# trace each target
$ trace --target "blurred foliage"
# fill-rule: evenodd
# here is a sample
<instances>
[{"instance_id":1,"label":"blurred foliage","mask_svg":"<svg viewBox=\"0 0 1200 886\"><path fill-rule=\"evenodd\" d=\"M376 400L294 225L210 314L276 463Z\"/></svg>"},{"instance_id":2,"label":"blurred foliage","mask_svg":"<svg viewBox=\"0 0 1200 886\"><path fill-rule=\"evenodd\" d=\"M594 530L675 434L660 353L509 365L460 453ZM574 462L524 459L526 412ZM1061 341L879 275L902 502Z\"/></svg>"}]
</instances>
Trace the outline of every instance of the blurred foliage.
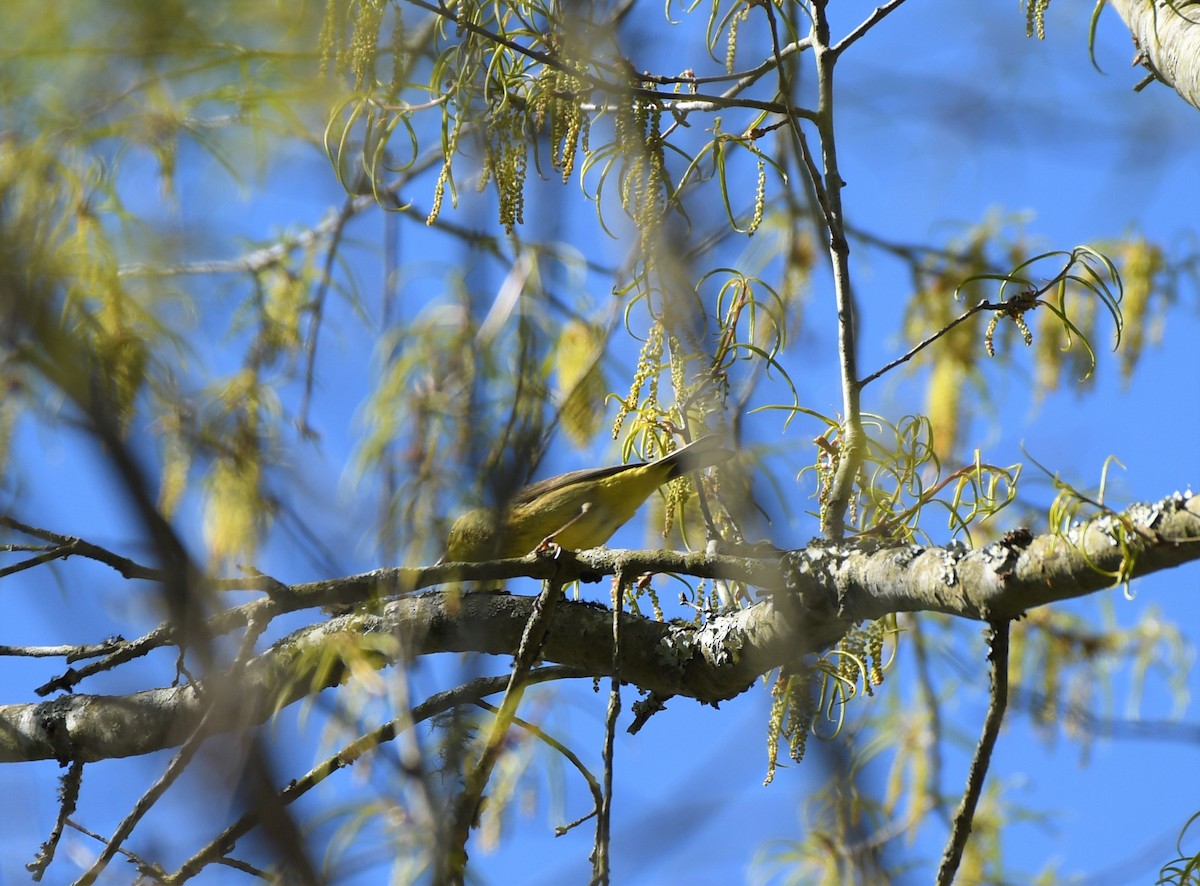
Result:
<instances>
[{"instance_id":1,"label":"blurred foliage","mask_svg":"<svg viewBox=\"0 0 1200 886\"><path fill-rule=\"evenodd\" d=\"M155 500L214 576L255 563L273 541L324 567L361 542L368 557L414 563L440 554L448 514L467 504L501 505L532 476L599 462L598 438L619 438L622 459L656 457L676 438L721 433L741 451L697 492L684 481L668 490L654 524L697 550L712 527L727 541L753 540L774 517L795 544L824 529L850 419L837 410L836 331L812 304L829 296L828 221L806 142L781 122L790 109L796 131L816 118L797 73L810 11L801 3L666 3L666 16L615 3L331 0L323 4L88 2L51 5L12 0L0 76L0 463L14 475L12 441L23 422L57 432L82 426L143 459ZM1068 386L1085 394L1111 329L1128 380L1198 265L1137 233L1101 245L1060 251L1038 243L1028 219L995 212L931 247L900 244L858 228L844 232L866 254L898 261L910 276L894 293L906 347L886 372L924 392L924 414L860 413L864 459L854 475L849 531L907 545L993 538L1018 494L1021 465L995 464L973 444L972 424L996 420L990 394L998 374L1021 369L1017 335L1031 348L1026 383L1034 399ZM933 618L915 628L888 618L851 631L834 650L773 675L766 777L774 777L781 743L799 761L812 733L862 745L815 810L805 840L769 856L794 882L843 882L878 873L882 844L930 826L947 806L936 748L949 734L942 703L960 685L940 657L962 657L964 629ZM1190 661L1180 632L1151 610L1130 627L1055 610L1032 612L1013 635L1013 675L1039 728L1088 744L1084 713L1108 712L1114 674L1131 673L1135 703L1152 674L1178 694ZM347 852L369 822L382 823L398 869L419 870L426 859L410 825L435 826L405 794L408 761L379 776L379 805L345 810L331 852ZM338 699L337 738L342 741L389 703L406 712L412 703L374 671L387 652L372 638L306 668L320 677L353 675ZM630 609L702 622L747 602L744 588L723 584L686 586L675 608L649 583L629 587ZM1002 825L1022 815L995 786L985 799L963 880L1000 879ZM246 238L237 192L329 200L328 213ZM377 512L340 519L353 528L326 540L333 502L309 499L312 464L328 456ZM484 821L497 840L533 760L528 739L506 747ZM1056 480L1057 498L1042 522L1065 537L1079 514L1106 514L1103 500ZM444 721L437 748L449 783L476 736L472 716ZM352 455L342 459L323 437L318 401L353 416ZM915 689L894 689L868 705L894 655L911 655ZM887 768L880 796L866 796L855 777L872 761ZM795 421L810 437L779 452L753 442L780 437ZM1027 28L1042 37L1046 1L1028 0ZM380 233L358 222L386 215ZM561 211L573 199L590 212Z\"/></svg>"},{"instance_id":2,"label":"blurred foliage","mask_svg":"<svg viewBox=\"0 0 1200 886\"><path fill-rule=\"evenodd\" d=\"M1191 659L1190 649L1179 629L1165 620L1155 606L1143 611L1134 625L1120 627L1110 606L1099 626L1080 616L1053 609L1037 609L1016 626L1010 670L1011 685L1019 687L1034 722L1050 740L1059 729L1086 750L1096 736L1096 723L1117 716L1110 689L1115 675L1120 674L1128 684L1128 699L1119 715L1133 720L1140 717L1149 674L1155 674L1155 685L1168 685L1174 698L1173 717L1182 714L1188 699L1185 675Z\"/></svg>"},{"instance_id":3,"label":"blurred foliage","mask_svg":"<svg viewBox=\"0 0 1200 886\"><path fill-rule=\"evenodd\" d=\"M70 10L11 3L6 12L27 22L7 44L0 65L0 78L12 88L5 103L0 162L6 273L22 268L21 294L10 293L8 345L18 360L6 362L6 386L31 396L5 401L10 424L18 411L56 402L41 386L44 379L93 424L111 424L121 438L148 427L160 445L159 504L168 515L177 511L198 468L203 484L209 552L221 560L255 551L273 508L265 489L283 406L273 391L282 378L296 377L312 308L309 298L320 277L311 264L315 241L291 265L291 249L274 242L266 252L226 269L248 275L230 334L237 341L242 365L225 379L197 376L192 367L209 356L194 338L194 318L210 325L196 292L174 287L172 278L191 269L171 265L182 244L174 240L174 224L164 225L143 207L154 204L141 196L148 158L154 165L165 206L178 205L179 158L201 152L222 172L246 181L256 151L262 162L290 140L304 139L323 103L314 77L301 74L316 59L314 23L282 10L230 2L211 5L202 16L184 4L74 4ZM24 373L23 365L38 369L42 380Z\"/></svg>"}]
</instances>

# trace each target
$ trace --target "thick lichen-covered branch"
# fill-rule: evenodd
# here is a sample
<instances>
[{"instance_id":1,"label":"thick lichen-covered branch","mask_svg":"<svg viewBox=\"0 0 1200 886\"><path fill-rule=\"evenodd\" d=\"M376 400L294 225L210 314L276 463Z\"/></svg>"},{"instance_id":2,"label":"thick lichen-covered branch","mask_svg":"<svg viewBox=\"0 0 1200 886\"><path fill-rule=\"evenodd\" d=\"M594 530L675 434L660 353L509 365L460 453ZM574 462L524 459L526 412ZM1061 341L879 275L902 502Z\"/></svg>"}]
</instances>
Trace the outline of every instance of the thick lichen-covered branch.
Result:
<instances>
[{"instance_id":1,"label":"thick lichen-covered branch","mask_svg":"<svg viewBox=\"0 0 1200 886\"><path fill-rule=\"evenodd\" d=\"M983 548L890 545L877 541L818 542L773 558L598 550L548 561L530 558L464 567L480 578L492 567L498 575L585 576L670 572L698 577L752 579L764 598L750 608L711 618L706 624L662 622L623 613L619 665L622 680L663 696L682 695L712 704L743 693L764 673L835 645L854 624L896 613L930 611L983 621L1014 618L1035 607L1075 597L1200 558L1200 498L1178 493L1154 504L1104 514L1060 532L1038 535L1018 530ZM43 703L0 706L0 762L40 759L92 760L141 754L180 743L211 704L220 708L207 718L212 730L250 728L288 704L344 681L357 666L381 667L422 655L456 651L511 656L530 617L533 597L489 593L433 592L398 596L369 612L355 612L295 632L246 664L234 690L213 677L199 686L156 689L119 697L71 695ZM612 668L612 613L595 603L561 601L551 618L541 657L593 676L608 676ZM417 574L444 576L441 570L407 570L409 586ZM365 590L382 584L355 577L351 586ZM330 595L345 602L345 590L326 582ZM283 588L274 595L276 605L288 596Z\"/></svg>"},{"instance_id":2,"label":"thick lichen-covered branch","mask_svg":"<svg viewBox=\"0 0 1200 886\"><path fill-rule=\"evenodd\" d=\"M1147 67L1155 77L1174 89L1186 102L1200 109L1200 18L1197 14L1197 5L1183 0L1108 0L1125 22L1133 37L1137 52L1137 60Z\"/></svg>"}]
</instances>

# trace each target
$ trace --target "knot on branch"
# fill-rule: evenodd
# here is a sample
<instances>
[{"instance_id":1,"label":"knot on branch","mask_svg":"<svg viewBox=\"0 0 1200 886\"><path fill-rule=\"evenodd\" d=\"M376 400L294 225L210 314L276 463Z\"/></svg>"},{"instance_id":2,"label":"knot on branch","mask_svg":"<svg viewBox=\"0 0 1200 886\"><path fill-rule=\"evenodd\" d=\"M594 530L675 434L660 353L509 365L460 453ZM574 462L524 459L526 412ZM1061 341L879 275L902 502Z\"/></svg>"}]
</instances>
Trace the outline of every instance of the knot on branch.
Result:
<instances>
[{"instance_id":1,"label":"knot on branch","mask_svg":"<svg viewBox=\"0 0 1200 886\"><path fill-rule=\"evenodd\" d=\"M52 750L53 757L59 765L64 767L77 758L77 753L68 722L68 717L73 709L68 695L58 699L54 699L35 706L35 717L37 734L46 741Z\"/></svg>"},{"instance_id":2,"label":"knot on branch","mask_svg":"<svg viewBox=\"0 0 1200 886\"><path fill-rule=\"evenodd\" d=\"M825 544L815 541L805 548L788 552L783 558L782 567L785 588L794 599L813 615L828 616L841 616L841 604L836 575L838 565L844 560L848 553L842 546Z\"/></svg>"},{"instance_id":3,"label":"knot on branch","mask_svg":"<svg viewBox=\"0 0 1200 886\"><path fill-rule=\"evenodd\" d=\"M1034 538L1032 532L1024 527L1019 527L1004 534L1000 539L980 550L980 556L1001 582L1014 572L1021 553L1030 546Z\"/></svg>"}]
</instances>

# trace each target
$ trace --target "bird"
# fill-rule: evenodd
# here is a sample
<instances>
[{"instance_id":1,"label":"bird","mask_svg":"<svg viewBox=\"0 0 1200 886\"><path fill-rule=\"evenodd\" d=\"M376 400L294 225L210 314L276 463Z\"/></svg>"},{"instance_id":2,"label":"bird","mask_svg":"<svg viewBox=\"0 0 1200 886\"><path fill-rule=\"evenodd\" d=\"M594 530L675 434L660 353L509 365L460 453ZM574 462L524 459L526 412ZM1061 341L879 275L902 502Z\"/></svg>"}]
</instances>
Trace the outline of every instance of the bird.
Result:
<instances>
[{"instance_id":1,"label":"bird","mask_svg":"<svg viewBox=\"0 0 1200 886\"><path fill-rule=\"evenodd\" d=\"M550 542L574 551L603 545L619 527L628 521L653 491L674 478L727 461L734 453L723 447L717 434L700 438L657 460L575 471L551 477L517 491L502 508L481 508L470 511L458 518L450 529L444 562L477 562L486 560L521 557Z\"/></svg>"}]
</instances>

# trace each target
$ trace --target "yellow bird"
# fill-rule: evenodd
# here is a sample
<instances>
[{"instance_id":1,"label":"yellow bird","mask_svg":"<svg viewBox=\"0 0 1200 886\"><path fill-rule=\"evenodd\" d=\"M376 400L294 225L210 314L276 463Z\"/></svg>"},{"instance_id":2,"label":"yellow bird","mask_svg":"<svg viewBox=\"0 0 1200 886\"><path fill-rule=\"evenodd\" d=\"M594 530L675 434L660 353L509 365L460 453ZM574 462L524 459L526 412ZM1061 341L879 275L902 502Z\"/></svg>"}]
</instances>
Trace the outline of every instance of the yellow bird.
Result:
<instances>
[{"instance_id":1,"label":"yellow bird","mask_svg":"<svg viewBox=\"0 0 1200 886\"><path fill-rule=\"evenodd\" d=\"M545 479L519 490L502 510L483 508L464 513L451 527L444 562L471 562L525 556L547 540L576 551L603 545L631 517L655 489L674 478L721 463L734 454L721 446L718 436L710 435L699 439L658 460L575 471Z\"/></svg>"}]
</instances>

